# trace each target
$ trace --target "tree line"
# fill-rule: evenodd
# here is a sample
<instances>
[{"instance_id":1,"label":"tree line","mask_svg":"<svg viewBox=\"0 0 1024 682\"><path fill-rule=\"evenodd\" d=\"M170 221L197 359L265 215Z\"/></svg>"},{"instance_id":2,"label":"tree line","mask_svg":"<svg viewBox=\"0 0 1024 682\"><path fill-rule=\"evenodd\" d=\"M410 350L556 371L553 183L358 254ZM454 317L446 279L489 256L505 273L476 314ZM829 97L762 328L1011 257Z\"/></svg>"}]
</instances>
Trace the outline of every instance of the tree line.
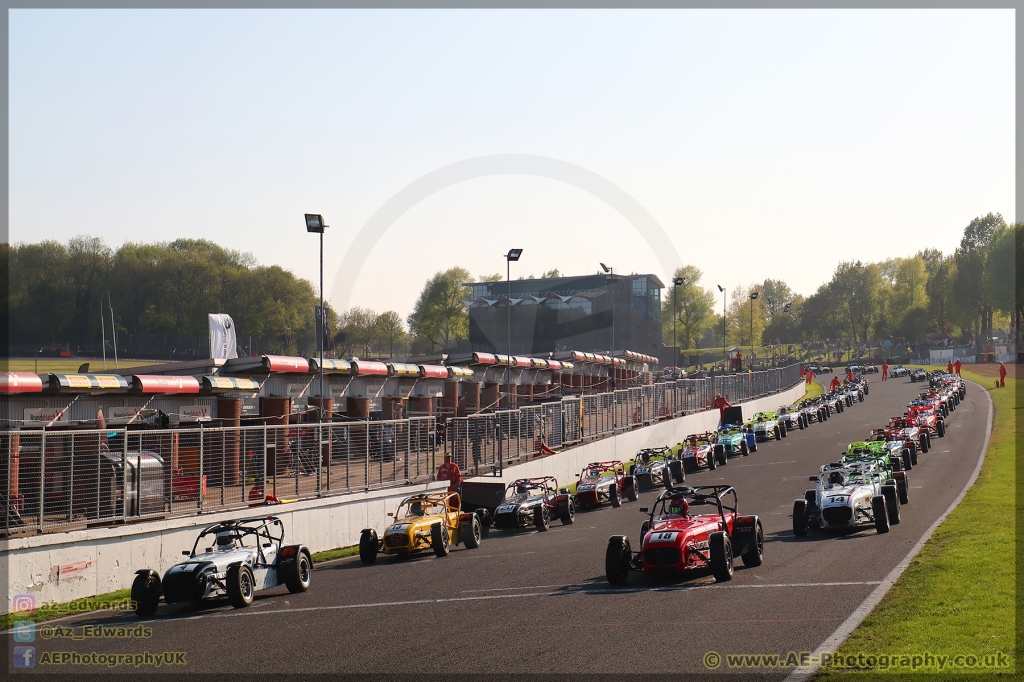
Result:
<instances>
[{"instance_id":1,"label":"tree line","mask_svg":"<svg viewBox=\"0 0 1024 682\"><path fill-rule=\"evenodd\" d=\"M102 331L108 335L112 306L120 351L138 354L166 353L168 344L197 354L208 335L207 312L227 312L234 318L241 352L315 354L314 307L320 302L312 284L277 266L259 265L251 254L228 250L206 240L184 239L155 244L127 243L113 250L99 238L82 236L63 244L54 241L0 246L10 276L4 281L9 348L57 345L99 353ZM933 248L875 263L841 262L830 279L807 298L793 292L784 280L768 280L723 291L701 287L702 272L694 265L681 266L673 275L684 283L668 286L662 297L663 340L687 350L711 347L826 341L874 346L883 339L912 343L950 338L976 341L991 338L996 328L1018 336L1024 307L1015 290L1024 242L1024 224L1007 225L1000 214L990 214L971 220L956 251L947 255ZM359 306L339 313L328 308L332 355L386 357L432 354L456 349L468 336L467 289L462 285L474 280L466 268L454 267L436 273L425 282L411 313L404 319L393 309L379 313ZM479 276L479 281L501 281L501 274ZM555 269L540 278L561 276Z\"/></svg>"}]
</instances>

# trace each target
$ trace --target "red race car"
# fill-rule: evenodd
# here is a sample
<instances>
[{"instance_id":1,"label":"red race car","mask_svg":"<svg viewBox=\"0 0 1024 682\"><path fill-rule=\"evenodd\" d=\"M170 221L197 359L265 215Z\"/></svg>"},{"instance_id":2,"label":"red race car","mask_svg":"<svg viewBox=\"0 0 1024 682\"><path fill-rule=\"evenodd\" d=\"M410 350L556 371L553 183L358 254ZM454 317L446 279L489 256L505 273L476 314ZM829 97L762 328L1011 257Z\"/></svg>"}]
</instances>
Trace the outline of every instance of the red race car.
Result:
<instances>
[{"instance_id":1,"label":"red race car","mask_svg":"<svg viewBox=\"0 0 1024 682\"><path fill-rule=\"evenodd\" d=\"M696 471L704 465L710 470L714 470L719 464L724 465L728 463L728 457L724 445L717 444L717 435L711 432L700 434L691 434L681 443L682 449L680 457L683 463L684 474Z\"/></svg>"},{"instance_id":2,"label":"red race car","mask_svg":"<svg viewBox=\"0 0 1024 682\"><path fill-rule=\"evenodd\" d=\"M925 401L913 401L908 408L906 415L907 420L913 423L922 430L927 432L930 438L932 434L940 438L944 437L945 433L944 421L932 403Z\"/></svg>"},{"instance_id":3,"label":"red race car","mask_svg":"<svg viewBox=\"0 0 1024 682\"><path fill-rule=\"evenodd\" d=\"M636 501L638 497L638 489L635 477L626 474L622 461L593 462L587 465L578 477L580 479L576 487L575 498L576 507L593 507L608 501L612 507L620 507L623 496L630 501Z\"/></svg>"},{"instance_id":4,"label":"red race car","mask_svg":"<svg viewBox=\"0 0 1024 682\"><path fill-rule=\"evenodd\" d=\"M710 569L718 582L732 579L734 558L740 555L746 567L760 566L763 560L764 534L762 524L756 515L739 515L736 492L731 486L708 486L695 488L686 487L663 492L651 509L640 508L650 516L641 526L640 552L632 552L627 535L614 535L609 538L606 553L606 577L612 585L626 584L630 570L648 574L680 574L690 571Z\"/></svg>"}]
</instances>

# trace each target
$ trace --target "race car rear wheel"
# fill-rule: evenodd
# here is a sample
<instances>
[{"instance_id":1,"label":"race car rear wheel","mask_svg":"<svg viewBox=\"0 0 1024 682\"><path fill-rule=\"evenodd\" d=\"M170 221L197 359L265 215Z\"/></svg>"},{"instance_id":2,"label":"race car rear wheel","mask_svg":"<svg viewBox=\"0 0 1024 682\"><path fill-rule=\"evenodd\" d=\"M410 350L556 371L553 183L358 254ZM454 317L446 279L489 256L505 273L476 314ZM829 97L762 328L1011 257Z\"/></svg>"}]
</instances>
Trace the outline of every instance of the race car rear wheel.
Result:
<instances>
[{"instance_id":1,"label":"race car rear wheel","mask_svg":"<svg viewBox=\"0 0 1024 682\"><path fill-rule=\"evenodd\" d=\"M795 536L799 537L803 537L807 535L807 525L808 520L807 509L807 501L804 499L797 499L794 501L793 514L793 531Z\"/></svg>"},{"instance_id":2,"label":"race car rear wheel","mask_svg":"<svg viewBox=\"0 0 1024 682\"><path fill-rule=\"evenodd\" d=\"M724 531L718 531L709 536L709 552L711 568L716 582L725 582L732 579L734 570L733 561L733 550L730 538Z\"/></svg>"},{"instance_id":3,"label":"race car rear wheel","mask_svg":"<svg viewBox=\"0 0 1024 682\"><path fill-rule=\"evenodd\" d=\"M908 470L912 469L914 463L912 458L910 449L904 448L901 452L901 458L902 466L903 470Z\"/></svg>"},{"instance_id":4,"label":"race car rear wheel","mask_svg":"<svg viewBox=\"0 0 1024 682\"><path fill-rule=\"evenodd\" d=\"M782 433L779 425L776 425L774 429L774 435L776 440L780 440L782 437Z\"/></svg>"},{"instance_id":5,"label":"race car rear wheel","mask_svg":"<svg viewBox=\"0 0 1024 682\"><path fill-rule=\"evenodd\" d=\"M609 540L606 552L606 577L609 583L615 585L622 585L627 582L632 554L627 538L623 536L612 536Z\"/></svg>"},{"instance_id":6,"label":"race car rear wheel","mask_svg":"<svg viewBox=\"0 0 1024 682\"><path fill-rule=\"evenodd\" d=\"M617 508L621 506L621 501L619 495L618 487L616 483L614 483L610 486L609 493L610 503L613 508Z\"/></svg>"},{"instance_id":7,"label":"race car rear wheel","mask_svg":"<svg viewBox=\"0 0 1024 682\"><path fill-rule=\"evenodd\" d=\"M668 467L670 478L672 482L681 484L685 482L685 474L683 464L680 460L674 460L669 462Z\"/></svg>"},{"instance_id":8,"label":"race car rear wheel","mask_svg":"<svg viewBox=\"0 0 1024 682\"><path fill-rule=\"evenodd\" d=\"M756 567L762 565L763 561L763 543L764 545L763 529L759 521L756 530L756 536L754 544L745 552L741 556L744 566L749 567Z\"/></svg>"},{"instance_id":9,"label":"race car rear wheel","mask_svg":"<svg viewBox=\"0 0 1024 682\"><path fill-rule=\"evenodd\" d=\"M805 428L804 421L804 416L799 414L798 419L798 426L801 431Z\"/></svg>"},{"instance_id":10,"label":"race car rear wheel","mask_svg":"<svg viewBox=\"0 0 1024 682\"><path fill-rule=\"evenodd\" d=\"M575 513L575 504L572 498L568 497L566 505L561 509L560 518L562 525L571 525L574 523Z\"/></svg>"},{"instance_id":11,"label":"race car rear wheel","mask_svg":"<svg viewBox=\"0 0 1024 682\"><path fill-rule=\"evenodd\" d=\"M920 445L920 449L921 453L927 453L930 448L930 435L924 432L921 436Z\"/></svg>"},{"instance_id":12,"label":"race car rear wheel","mask_svg":"<svg viewBox=\"0 0 1024 682\"><path fill-rule=\"evenodd\" d=\"M432 525L430 530L431 542L431 546L436 556L440 558L448 555L450 551L449 545L450 541L448 530L439 522Z\"/></svg>"},{"instance_id":13,"label":"race car rear wheel","mask_svg":"<svg viewBox=\"0 0 1024 682\"><path fill-rule=\"evenodd\" d=\"M549 528L549 515L548 508L543 504L542 504L534 508L533 519L534 525L539 532L547 531Z\"/></svg>"},{"instance_id":14,"label":"race car rear wheel","mask_svg":"<svg viewBox=\"0 0 1024 682\"><path fill-rule=\"evenodd\" d=\"M459 530L459 539L467 549L475 549L479 547L481 543L482 533L482 525L479 518L476 514L472 514L470 522L463 524Z\"/></svg>"},{"instance_id":15,"label":"race car rear wheel","mask_svg":"<svg viewBox=\"0 0 1024 682\"><path fill-rule=\"evenodd\" d=\"M226 577L226 590L230 604L237 609L249 606L252 602L254 597L255 583L251 569L242 563L229 568Z\"/></svg>"},{"instance_id":16,"label":"race car rear wheel","mask_svg":"<svg viewBox=\"0 0 1024 682\"><path fill-rule=\"evenodd\" d=\"M377 557L379 545L377 535L375 531L371 529L364 529L361 534L359 546L359 555L363 564L371 564L375 563Z\"/></svg>"},{"instance_id":17,"label":"race car rear wheel","mask_svg":"<svg viewBox=\"0 0 1024 682\"><path fill-rule=\"evenodd\" d=\"M311 582L311 572L312 568L311 559L306 550L303 549L298 552L293 573L286 579L286 585L290 593L297 593L307 591Z\"/></svg>"},{"instance_id":18,"label":"race car rear wheel","mask_svg":"<svg viewBox=\"0 0 1024 682\"><path fill-rule=\"evenodd\" d=\"M912 445L906 449L910 450L909 451L911 464L916 466L918 463L918 449L916 445Z\"/></svg>"},{"instance_id":19,"label":"race car rear wheel","mask_svg":"<svg viewBox=\"0 0 1024 682\"><path fill-rule=\"evenodd\" d=\"M161 587L159 575L154 571L137 574L133 582L131 590L131 601L134 605L134 613L140 617L151 616L157 609L160 596Z\"/></svg>"},{"instance_id":20,"label":"race car rear wheel","mask_svg":"<svg viewBox=\"0 0 1024 682\"><path fill-rule=\"evenodd\" d=\"M871 504L875 527L877 533L882 534L889 532L890 527L885 498L881 495L872 497Z\"/></svg>"},{"instance_id":21,"label":"race car rear wheel","mask_svg":"<svg viewBox=\"0 0 1024 682\"><path fill-rule=\"evenodd\" d=\"M709 470L715 470L717 466L714 453L713 451L708 451L706 455L706 462Z\"/></svg>"},{"instance_id":22,"label":"race car rear wheel","mask_svg":"<svg viewBox=\"0 0 1024 682\"><path fill-rule=\"evenodd\" d=\"M892 483L882 486L882 494L885 499L889 522L890 526L899 524L901 519L901 514L899 498L895 481L892 481Z\"/></svg>"},{"instance_id":23,"label":"race car rear wheel","mask_svg":"<svg viewBox=\"0 0 1024 682\"><path fill-rule=\"evenodd\" d=\"M938 419L937 426L937 433L938 437L943 438L945 435L945 430L944 421Z\"/></svg>"},{"instance_id":24,"label":"race car rear wheel","mask_svg":"<svg viewBox=\"0 0 1024 682\"><path fill-rule=\"evenodd\" d=\"M627 501L634 502L638 500L637 479L634 477L627 477L625 481L625 490Z\"/></svg>"},{"instance_id":25,"label":"race car rear wheel","mask_svg":"<svg viewBox=\"0 0 1024 682\"><path fill-rule=\"evenodd\" d=\"M788 430L789 430L784 422L783 422L779 424L780 431L781 429L782 437L784 438L788 437Z\"/></svg>"},{"instance_id":26,"label":"race car rear wheel","mask_svg":"<svg viewBox=\"0 0 1024 682\"><path fill-rule=\"evenodd\" d=\"M728 465L728 455L725 449L724 445L715 445L714 452L718 463L722 465Z\"/></svg>"},{"instance_id":27,"label":"race car rear wheel","mask_svg":"<svg viewBox=\"0 0 1024 682\"><path fill-rule=\"evenodd\" d=\"M896 485L900 504L904 505L909 503L909 494L908 490L909 486L909 481L907 475L904 473L901 477L896 479Z\"/></svg>"}]
</instances>

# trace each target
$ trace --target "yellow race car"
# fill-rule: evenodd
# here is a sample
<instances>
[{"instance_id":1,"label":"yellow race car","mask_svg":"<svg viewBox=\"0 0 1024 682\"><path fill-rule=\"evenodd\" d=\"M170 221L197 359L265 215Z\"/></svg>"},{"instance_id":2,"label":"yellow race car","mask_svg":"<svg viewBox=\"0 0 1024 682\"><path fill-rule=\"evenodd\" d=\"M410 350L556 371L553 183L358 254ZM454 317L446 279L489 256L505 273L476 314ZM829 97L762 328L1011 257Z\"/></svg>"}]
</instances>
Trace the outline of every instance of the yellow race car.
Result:
<instances>
[{"instance_id":1,"label":"yellow race car","mask_svg":"<svg viewBox=\"0 0 1024 682\"><path fill-rule=\"evenodd\" d=\"M461 543L469 550L479 547L483 532L484 522L479 513L461 512L460 497L456 492L444 491L415 494L404 499L394 513L389 512L388 516L394 519L380 539L374 529L364 529L361 533L359 548L360 559L365 564L373 564L381 552L403 558L422 551L432 550L437 557L447 556L451 548Z\"/></svg>"}]
</instances>

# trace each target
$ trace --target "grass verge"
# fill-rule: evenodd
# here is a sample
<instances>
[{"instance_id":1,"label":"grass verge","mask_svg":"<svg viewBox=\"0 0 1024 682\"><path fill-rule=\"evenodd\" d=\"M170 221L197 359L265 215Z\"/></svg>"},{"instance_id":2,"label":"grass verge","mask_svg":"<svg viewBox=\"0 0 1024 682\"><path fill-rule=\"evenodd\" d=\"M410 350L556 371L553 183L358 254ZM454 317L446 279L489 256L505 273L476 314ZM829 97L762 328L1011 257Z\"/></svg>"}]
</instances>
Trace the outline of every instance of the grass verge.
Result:
<instances>
[{"instance_id":1,"label":"grass verge","mask_svg":"<svg viewBox=\"0 0 1024 682\"><path fill-rule=\"evenodd\" d=\"M890 678L894 672L926 674L976 672L1012 674L1014 670L1015 624L1015 525L1009 516L1015 508L1015 436L1018 424L1015 380L1007 378L1005 389L985 388L993 399L995 411L992 433L980 476L958 506L941 525L879 605L836 652L837 657L887 655L892 662L884 672L879 664L866 673L864 668L822 670L815 679L825 681L856 674L858 679ZM973 667L948 664L944 671L939 668L938 656L948 656L951 662L957 655L973 657L979 664ZM964 370L963 377L986 387L993 385L992 379ZM919 666L914 670L915 657L923 657ZM1008 661L1009 667L999 667L997 663ZM985 662L995 663L995 667L984 667ZM968 391L979 391L974 385Z\"/></svg>"},{"instance_id":2,"label":"grass verge","mask_svg":"<svg viewBox=\"0 0 1024 682\"><path fill-rule=\"evenodd\" d=\"M91 372L115 371L115 364L112 358L107 359L107 370L103 370L103 360L84 358L59 359L47 358L33 359L13 358L0 360L0 371L17 371L36 372L45 374L50 372L75 373L82 364L89 363ZM121 360L117 364L120 369L159 364L154 361L138 360Z\"/></svg>"}]
</instances>

